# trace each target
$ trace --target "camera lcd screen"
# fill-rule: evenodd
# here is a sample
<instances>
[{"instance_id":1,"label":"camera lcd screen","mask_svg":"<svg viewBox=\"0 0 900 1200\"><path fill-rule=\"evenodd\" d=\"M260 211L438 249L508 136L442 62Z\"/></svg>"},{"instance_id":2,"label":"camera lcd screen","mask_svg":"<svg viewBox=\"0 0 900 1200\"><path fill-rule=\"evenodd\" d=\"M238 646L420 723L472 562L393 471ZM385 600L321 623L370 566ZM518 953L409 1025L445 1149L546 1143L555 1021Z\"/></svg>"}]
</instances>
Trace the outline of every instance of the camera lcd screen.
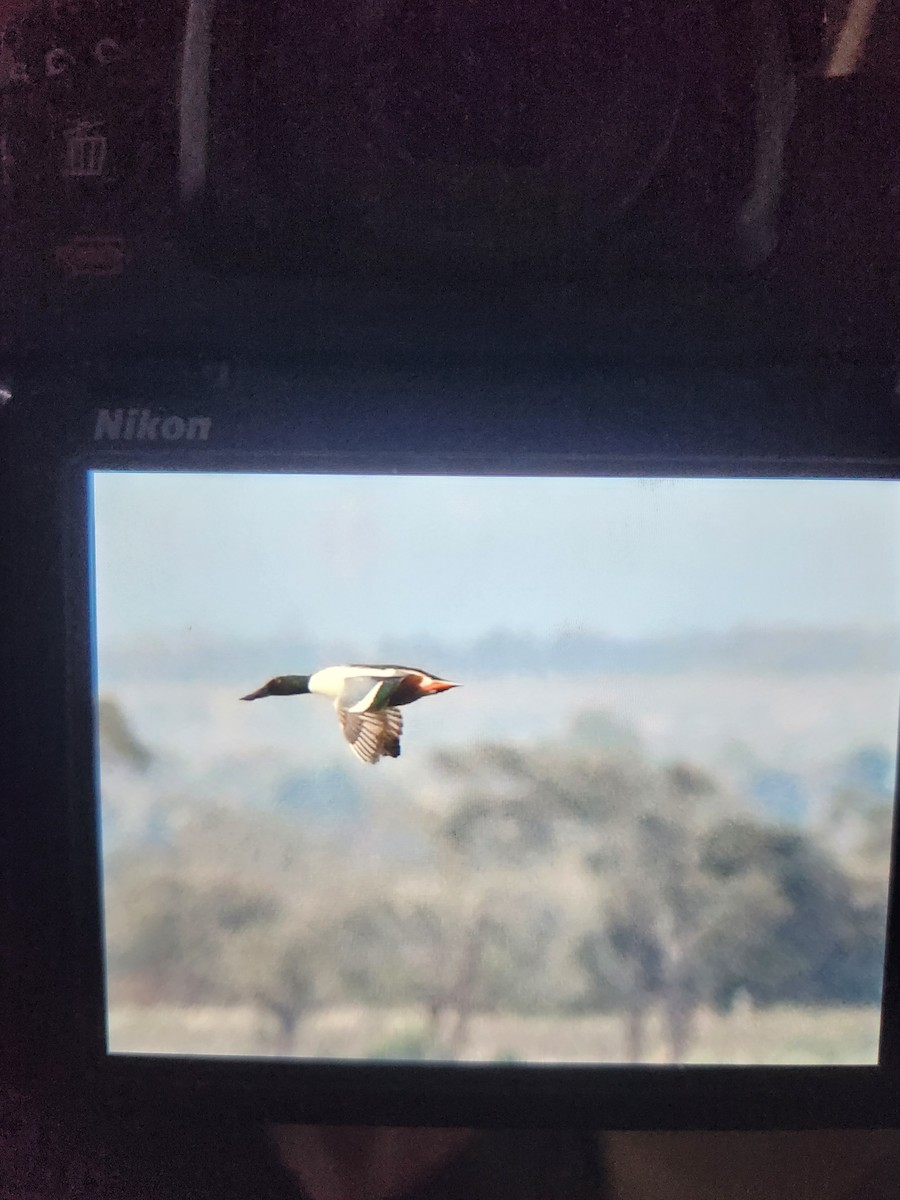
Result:
<instances>
[{"instance_id":1,"label":"camera lcd screen","mask_svg":"<svg viewBox=\"0 0 900 1200\"><path fill-rule=\"evenodd\" d=\"M89 489L96 766L108 1052L130 1054L398 1062L777 1065L876 1064L878 1055L900 680L900 484L867 480L94 471Z\"/></svg>"}]
</instances>

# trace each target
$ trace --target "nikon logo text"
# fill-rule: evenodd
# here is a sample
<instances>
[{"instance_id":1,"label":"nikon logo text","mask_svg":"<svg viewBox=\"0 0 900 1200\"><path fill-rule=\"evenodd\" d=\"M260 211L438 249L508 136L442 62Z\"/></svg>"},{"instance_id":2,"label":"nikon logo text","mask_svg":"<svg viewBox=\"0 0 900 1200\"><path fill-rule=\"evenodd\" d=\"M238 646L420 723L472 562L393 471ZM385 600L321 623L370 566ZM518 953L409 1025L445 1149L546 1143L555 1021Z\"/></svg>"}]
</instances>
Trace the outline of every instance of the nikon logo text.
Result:
<instances>
[{"instance_id":1,"label":"nikon logo text","mask_svg":"<svg viewBox=\"0 0 900 1200\"><path fill-rule=\"evenodd\" d=\"M161 440L166 442L183 441L207 441L213 421L209 417L154 414L151 410L133 408L127 409L98 409L94 433L94 441L109 440L113 441L126 440L154 441Z\"/></svg>"}]
</instances>

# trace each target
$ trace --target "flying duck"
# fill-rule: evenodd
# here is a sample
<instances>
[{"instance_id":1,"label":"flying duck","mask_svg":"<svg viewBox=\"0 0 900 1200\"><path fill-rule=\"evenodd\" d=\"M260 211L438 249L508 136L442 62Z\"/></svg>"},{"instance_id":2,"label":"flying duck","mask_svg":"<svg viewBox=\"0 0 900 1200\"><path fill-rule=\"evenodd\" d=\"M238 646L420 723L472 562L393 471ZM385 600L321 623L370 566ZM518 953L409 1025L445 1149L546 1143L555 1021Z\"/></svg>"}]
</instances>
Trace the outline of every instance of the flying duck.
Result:
<instances>
[{"instance_id":1,"label":"flying duck","mask_svg":"<svg viewBox=\"0 0 900 1200\"><path fill-rule=\"evenodd\" d=\"M313 693L326 696L333 700L344 735L354 753L364 762L375 764L382 756L399 757L403 720L398 708L427 696L448 690L458 685L416 668L393 665L343 665L324 668L310 675L286 675L273 678L257 690L240 698L246 701L267 697Z\"/></svg>"}]
</instances>

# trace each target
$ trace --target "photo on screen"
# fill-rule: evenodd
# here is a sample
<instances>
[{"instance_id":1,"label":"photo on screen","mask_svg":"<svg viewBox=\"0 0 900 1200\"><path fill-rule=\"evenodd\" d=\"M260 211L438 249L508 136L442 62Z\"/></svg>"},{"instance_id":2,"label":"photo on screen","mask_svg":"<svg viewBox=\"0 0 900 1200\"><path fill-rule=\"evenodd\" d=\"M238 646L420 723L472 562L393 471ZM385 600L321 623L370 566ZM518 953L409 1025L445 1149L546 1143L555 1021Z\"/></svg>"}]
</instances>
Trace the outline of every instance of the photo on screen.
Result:
<instances>
[{"instance_id":1,"label":"photo on screen","mask_svg":"<svg viewBox=\"0 0 900 1200\"><path fill-rule=\"evenodd\" d=\"M861 480L276 474L100 470L90 474L98 798L102 867L108 1046L111 1053L379 1061L788 1065L872 1064L877 1061L900 686L900 484Z\"/></svg>"}]
</instances>

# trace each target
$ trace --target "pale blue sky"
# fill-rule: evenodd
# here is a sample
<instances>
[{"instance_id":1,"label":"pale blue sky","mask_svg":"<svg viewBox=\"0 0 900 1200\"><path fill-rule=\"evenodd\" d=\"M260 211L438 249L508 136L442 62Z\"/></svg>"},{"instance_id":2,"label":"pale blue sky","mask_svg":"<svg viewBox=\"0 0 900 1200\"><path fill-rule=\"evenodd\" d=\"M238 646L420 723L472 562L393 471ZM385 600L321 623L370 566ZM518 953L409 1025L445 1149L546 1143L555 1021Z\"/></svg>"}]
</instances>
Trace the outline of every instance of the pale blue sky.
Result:
<instances>
[{"instance_id":1,"label":"pale blue sky","mask_svg":"<svg viewBox=\"0 0 900 1200\"><path fill-rule=\"evenodd\" d=\"M97 472L94 476L98 624L101 641L184 630L234 637L290 636L376 642L393 635L465 640L501 629L540 635L583 630L625 638L747 626L886 626L900 618L900 484L877 482L470 478Z\"/></svg>"}]
</instances>

